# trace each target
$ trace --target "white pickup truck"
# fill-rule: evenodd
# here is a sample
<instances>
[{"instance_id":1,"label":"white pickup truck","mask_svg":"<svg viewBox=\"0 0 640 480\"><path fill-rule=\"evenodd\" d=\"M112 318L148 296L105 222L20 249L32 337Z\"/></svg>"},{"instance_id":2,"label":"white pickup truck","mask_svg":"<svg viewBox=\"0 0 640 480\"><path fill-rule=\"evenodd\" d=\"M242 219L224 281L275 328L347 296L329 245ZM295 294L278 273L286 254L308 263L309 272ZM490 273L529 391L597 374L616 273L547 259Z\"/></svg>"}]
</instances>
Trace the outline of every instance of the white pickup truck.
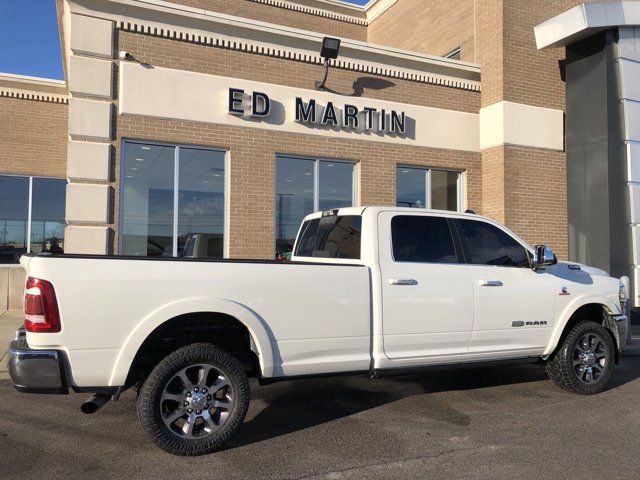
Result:
<instances>
[{"instance_id":1,"label":"white pickup truck","mask_svg":"<svg viewBox=\"0 0 640 480\"><path fill-rule=\"evenodd\" d=\"M532 248L505 227L478 215L402 208L347 208L308 215L299 230L291 262L120 257L43 254L21 257L28 274L25 297L25 327L18 332L9 352L10 375L18 391L65 394L70 390L95 394L81 408L90 414L131 386L138 388L137 410L144 429L160 448L180 456L210 453L223 444L242 424L249 402L249 375L263 383L283 378L363 371L371 376L433 366L528 360L545 365L552 380L565 389L581 394L595 394L606 387L625 341L628 319L623 313L627 295L620 281L601 270L558 260L544 245Z\"/></svg>"}]
</instances>

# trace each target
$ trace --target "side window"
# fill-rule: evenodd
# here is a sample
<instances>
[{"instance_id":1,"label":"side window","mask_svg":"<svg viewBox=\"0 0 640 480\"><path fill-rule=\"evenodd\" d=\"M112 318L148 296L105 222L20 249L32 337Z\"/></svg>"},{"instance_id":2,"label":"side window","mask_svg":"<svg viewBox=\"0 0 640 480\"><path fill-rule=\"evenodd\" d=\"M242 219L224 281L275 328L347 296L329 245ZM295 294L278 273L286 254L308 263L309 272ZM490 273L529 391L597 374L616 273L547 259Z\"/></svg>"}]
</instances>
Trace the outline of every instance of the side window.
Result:
<instances>
[{"instance_id":1,"label":"side window","mask_svg":"<svg viewBox=\"0 0 640 480\"><path fill-rule=\"evenodd\" d=\"M488 223L474 220L458 220L458 225L462 236L462 240L465 245L469 263L480 265L490 265L516 267L529 267L529 258L526 250L519 242L502 230Z\"/></svg>"},{"instance_id":2,"label":"side window","mask_svg":"<svg viewBox=\"0 0 640 480\"><path fill-rule=\"evenodd\" d=\"M457 263L457 258L451 232L446 218L440 217L400 215L392 218L391 225L393 252L393 257L396 262L445 263Z\"/></svg>"}]
</instances>

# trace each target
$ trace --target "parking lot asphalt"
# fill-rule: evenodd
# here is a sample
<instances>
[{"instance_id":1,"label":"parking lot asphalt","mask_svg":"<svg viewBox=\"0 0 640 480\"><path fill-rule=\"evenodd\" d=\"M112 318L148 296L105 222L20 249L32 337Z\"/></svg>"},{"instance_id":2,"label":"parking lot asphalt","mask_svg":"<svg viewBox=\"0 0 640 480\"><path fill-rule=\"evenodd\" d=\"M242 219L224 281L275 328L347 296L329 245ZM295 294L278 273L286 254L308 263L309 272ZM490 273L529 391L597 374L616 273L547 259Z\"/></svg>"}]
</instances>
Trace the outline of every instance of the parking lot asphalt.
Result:
<instances>
[{"instance_id":1,"label":"parking lot asphalt","mask_svg":"<svg viewBox=\"0 0 640 480\"><path fill-rule=\"evenodd\" d=\"M440 371L370 380L362 376L355 376L289 381L261 387L252 381L252 402L245 422L238 434L223 451L197 458L176 458L157 449L147 439L137 421L134 392L130 391L92 416L81 414L78 407L89 395L72 394L67 396L27 395L16 392L8 380L0 380L0 478L43 479L134 479L355 479L366 478L399 479L447 478L484 479L597 478L640 479L640 356L623 357L615 371L610 390L596 396L583 397L564 392L549 381L541 367L530 365L482 369Z\"/></svg>"}]
</instances>

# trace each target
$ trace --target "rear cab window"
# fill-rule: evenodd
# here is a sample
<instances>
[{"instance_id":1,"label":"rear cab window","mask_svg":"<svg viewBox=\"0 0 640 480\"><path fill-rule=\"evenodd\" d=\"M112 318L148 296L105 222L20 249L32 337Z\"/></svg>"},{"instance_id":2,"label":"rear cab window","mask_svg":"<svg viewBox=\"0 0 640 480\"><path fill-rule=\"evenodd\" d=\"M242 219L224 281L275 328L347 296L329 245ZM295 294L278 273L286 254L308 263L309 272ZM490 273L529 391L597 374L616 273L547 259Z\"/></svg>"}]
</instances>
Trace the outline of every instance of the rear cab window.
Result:
<instances>
[{"instance_id":1,"label":"rear cab window","mask_svg":"<svg viewBox=\"0 0 640 480\"><path fill-rule=\"evenodd\" d=\"M294 253L295 257L327 258L336 259L361 259L361 245L362 217L358 215L323 215L323 216L305 221L301 227Z\"/></svg>"}]
</instances>

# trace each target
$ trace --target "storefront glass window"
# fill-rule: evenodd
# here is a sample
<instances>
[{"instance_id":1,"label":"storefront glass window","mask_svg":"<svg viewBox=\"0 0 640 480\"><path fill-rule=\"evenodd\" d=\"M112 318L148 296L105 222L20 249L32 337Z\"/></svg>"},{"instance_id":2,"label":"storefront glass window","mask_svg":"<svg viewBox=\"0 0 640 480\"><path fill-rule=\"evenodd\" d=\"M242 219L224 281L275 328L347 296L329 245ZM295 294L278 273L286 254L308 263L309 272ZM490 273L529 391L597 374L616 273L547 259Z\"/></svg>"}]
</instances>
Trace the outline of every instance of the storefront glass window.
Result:
<instances>
[{"instance_id":1,"label":"storefront glass window","mask_svg":"<svg viewBox=\"0 0 640 480\"><path fill-rule=\"evenodd\" d=\"M65 212L66 180L43 178L33 178L33 185L31 235L31 251L37 253L41 252L62 253L65 223Z\"/></svg>"},{"instance_id":2,"label":"storefront glass window","mask_svg":"<svg viewBox=\"0 0 640 480\"><path fill-rule=\"evenodd\" d=\"M319 210L329 210L329 209L353 205L354 164L350 163L327 161L320 161L318 166L320 183L319 181Z\"/></svg>"},{"instance_id":3,"label":"storefront glass window","mask_svg":"<svg viewBox=\"0 0 640 480\"><path fill-rule=\"evenodd\" d=\"M64 248L65 204L66 179L40 178L1 175L0 180L0 263L19 263L20 256L27 252L39 253L44 252L62 253ZM31 211L28 210L31 199Z\"/></svg>"},{"instance_id":4,"label":"storefront glass window","mask_svg":"<svg viewBox=\"0 0 640 480\"><path fill-rule=\"evenodd\" d=\"M282 156L276 159L276 203L275 207L276 215L275 221L276 233L276 258L287 258L291 253L297 232L304 216L315 211L344 207L353 205L355 192L354 183L355 167L354 163L314 159L286 157Z\"/></svg>"},{"instance_id":5,"label":"storefront glass window","mask_svg":"<svg viewBox=\"0 0 640 480\"><path fill-rule=\"evenodd\" d=\"M224 251L224 194L225 152L216 150L125 142L122 170L122 188L120 242L120 252L125 255L148 256L185 256L201 258L222 258Z\"/></svg>"},{"instance_id":6,"label":"storefront glass window","mask_svg":"<svg viewBox=\"0 0 640 480\"><path fill-rule=\"evenodd\" d=\"M0 176L0 263L18 263L20 255L27 252L27 234L29 187L29 177Z\"/></svg>"},{"instance_id":7,"label":"storefront glass window","mask_svg":"<svg viewBox=\"0 0 640 480\"><path fill-rule=\"evenodd\" d=\"M277 159L276 176L276 254L281 256L292 251L294 241L302 219L307 214L314 210L314 190L315 164L314 160L281 157Z\"/></svg>"},{"instance_id":8,"label":"storefront glass window","mask_svg":"<svg viewBox=\"0 0 640 480\"><path fill-rule=\"evenodd\" d=\"M431 170L431 208L435 209L455 211L459 209L458 188L460 173L452 171Z\"/></svg>"},{"instance_id":9,"label":"storefront glass window","mask_svg":"<svg viewBox=\"0 0 640 480\"><path fill-rule=\"evenodd\" d=\"M397 206L401 207L424 208L429 208L454 211L462 210L462 177L461 172L406 167L398 166L397 171Z\"/></svg>"},{"instance_id":10,"label":"storefront glass window","mask_svg":"<svg viewBox=\"0 0 640 480\"><path fill-rule=\"evenodd\" d=\"M409 168L397 168L397 206L403 207L422 208L426 208L427 182L427 170L423 169Z\"/></svg>"},{"instance_id":11,"label":"storefront glass window","mask_svg":"<svg viewBox=\"0 0 640 480\"><path fill-rule=\"evenodd\" d=\"M180 148L180 155L178 210L178 251L180 256L204 256L212 258L223 258L224 214L224 152L187 148ZM192 245L193 250L185 252L184 249L187 244ZM199 252L195 251L195 247L199 247Z\"/></svg>"}]
</instances>

